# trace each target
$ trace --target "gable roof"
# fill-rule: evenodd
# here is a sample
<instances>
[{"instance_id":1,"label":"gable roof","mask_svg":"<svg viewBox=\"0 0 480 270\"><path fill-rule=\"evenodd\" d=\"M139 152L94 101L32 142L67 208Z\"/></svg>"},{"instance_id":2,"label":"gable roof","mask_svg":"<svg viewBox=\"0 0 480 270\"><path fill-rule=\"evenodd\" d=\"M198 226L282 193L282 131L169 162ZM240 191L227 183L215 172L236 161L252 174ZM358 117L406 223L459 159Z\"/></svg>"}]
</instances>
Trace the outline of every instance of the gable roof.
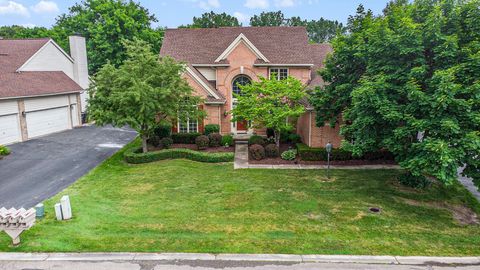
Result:
<instances>
[{"instance_id":1,"label":"gable roof","mask_svg":"<svg viewBox=\"0 0 480 270\"><path fill-rule=\"evenodd\" d=\"M309 87L321 86L325 84L324 83L323 78L319 75L317 71L322 68L324 67L324 62L328 54L329 54L334 51L333 50L332 46L329 44L309 44L310 54L314 63L314 65L312 69L311 80L309 84Z\"/></svg>"},{"instance_id":2,"label":"gable roof","mask_svg":"<svg viewBox=\"0 0 480 270\"><path fill-rule=\"evenodd\" d=\"M242 33L241 33L214 62L218 63L225 60L228 56L238 45L242 43L246 45L258 58L265 62L269 62L269 61L253 43Z\"/></svg>"},{"instance_id":3,"label":"gable roof","mask_svg":"<svg viewBox=\"0 0 480 270\"><path fill-rule=\"evenodd\" d=\"M41 38L39 39L0 39L0 98L35 96L54 94L60 93L79 92L83 90L82 88L62 71L17 72L24 64L42 48L52 40L48 38Z\"/></svg>"},{"instance_id":4,"label":"gable roof","mask_svg":"<svg viewBox=\"0 0 480 270\"><path fill-rule=\"evenodd\" d=\"M257 50L272 64L314 64L309 55L308 38L305 27L226 27L224 28L177 29L168 29L166 30L160 54L163 56L168 55L180 61L184 61L194 65L197 64L213 64L241 34L254 45Z\"/></svg>"}]
</instances>

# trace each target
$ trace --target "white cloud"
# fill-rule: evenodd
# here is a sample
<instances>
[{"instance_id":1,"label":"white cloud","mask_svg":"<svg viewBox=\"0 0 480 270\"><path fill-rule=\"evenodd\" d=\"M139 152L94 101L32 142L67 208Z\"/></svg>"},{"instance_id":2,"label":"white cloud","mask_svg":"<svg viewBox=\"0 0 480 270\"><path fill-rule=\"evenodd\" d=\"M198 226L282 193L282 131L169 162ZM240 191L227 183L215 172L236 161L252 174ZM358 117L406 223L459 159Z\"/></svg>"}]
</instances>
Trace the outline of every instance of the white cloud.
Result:
<instances>
[{"instance_id":1,"label":"white cloud","mask_svg":"<svg viewBox=\"0 0 480 270\"><path fill-rule=\"evenodd\" d=\"M246 2L244 6L251 9L265 9L269 7L269 0L246 0Z\"/></svg>"},{"instance_id":2,"label":"white cloud","mask_svg":"<svg viewBox=\"0 0 480 270\"><path fill-rule=\"evenodd\" d=\"M234 11L233 16L237 18L240 23L243 23L248 24L250 20L251 15L250 17L249 15L239 12L235 12Z\"/></svg>"},{"instance_id":3,"label":"white cloud","mask_svg":"<svg viewBox=\"0 0 480 270\"><path fill-rule=\"evenodd\" d=\"M26 28L35 28L37 25L30 23L24 23L26 24L22 24L20 25Z\"/></svg>"},{"instance_id":4,"label":"white cloud","mask_svg":"<svg viewBox=\"0 0 480 270\"><path fill-rule=\"evenodd\" d=\"M198 3L199 7L205 10L210 10L215 8L219 8L220 7L220 3L219 0L207 0L205 1L199 1Z\"/></svg>"},{"instance_id":5,"label":"white cloud","mask_svg":"<svg viewBox=\"0 0 480 270\"><path fill-rule=\"evenodd\" d=\"M293 7L297 5L298 3L298 1L294 0L275 0L275 6L278 7L284 8L285 7Z\"/></svg>"},{"instance_id":6,"label":"white cloud","mask_svg":"<svg viewBox=\"0 0 480 270\"><path fill-rule=\"evenodd\" d=\"M13 1L6 1L0 0L0 14L11 15L20 15L25 17L29 17L31 15L30 14L27 8L21 4Z\"/></svg>"},{"instance_id":7,"label":"white cloud","mask_svg":"<svg viewBox=\"0 0 480 270\"><path fill-rule=\"evenodd\" d=\"M59 11L58 5L55 2L46 0L42 0L35 5L31 7L32 11L33 11L36 13L58 13Z\"/></svg>"}]
</instances>

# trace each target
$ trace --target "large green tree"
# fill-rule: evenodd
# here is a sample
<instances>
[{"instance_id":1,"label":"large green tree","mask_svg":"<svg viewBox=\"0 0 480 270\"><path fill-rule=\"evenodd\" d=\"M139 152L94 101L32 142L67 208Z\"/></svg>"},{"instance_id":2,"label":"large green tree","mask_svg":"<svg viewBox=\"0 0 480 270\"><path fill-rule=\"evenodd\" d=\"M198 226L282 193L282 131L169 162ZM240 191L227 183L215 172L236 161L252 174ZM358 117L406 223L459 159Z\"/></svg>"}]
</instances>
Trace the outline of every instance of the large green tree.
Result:
<instances>
[{"instance_id":1,"label":"large green tree","mask_svg":"<svg viewBox=\"0 0 480 270\"><path fill-rule=\"evenodd\" d=\"M260 80L243 86L239 85L241 91L241 95L236 95L237 101L236 105L232 112L233 117L232 121L237 121L242 120L251 121L254 128L269 128L274 131L276 143L278 147L280 143L280 135L282 131L289 131L294 128L291 122L286 120L298 117L305 112L305 108L301 101L305 96L305 88L299 80L292 77L282 80L261 78Z\"/></svg>"},{"instance_id":2,"label":"large green tree","mask_svg":"<svg viewBox=\"0 0 480 270\"><path fill-rule=\"evenodd\" d=\"M186 65L177 62L171 58L165 57L159 59L157 54L152 51L151 46L147 42L136 39L133 41L125 41L127 59L117 68L111 64L106 64L99 70L89 91L90 97L88 111L89 117L99 125L110 124L121 127L127 125L136 130L142 138L143 151L148 152L147 141L158 121L169 121L179 118L182 122L188 118L203 118L203 113L196 107L202 100L192 95L193 90L182 76Z\"/></svg>"},{"instance_id":3,"label":"large green tree","mask_svg":"<svg viewBox=\"0 0 480 270\"><path fill-rule=\"evenodd\" d=\"M132 40L136 38L147 41L157 53L160 50L163 33L163 29L159 28L155 29L151 29L151 24L158 20L150 14L148 10L132 0L86 0L70 7L68 13L60 16L57 21L52 30L63 35L62 39L57 41L64 47L67 47L68 35L78 33L87 38L87 49L89 60L89 71L94 74L101 67L109 61L113 65L117 66L125 60L126 56L126 49L121 40Z\"/></svg>"},{"instance_id":4,"label":"large green tree","mask_svg":"<svg viewBox=\"0 0 480 270\"><path fill-rule=\"evenodd\" d=\"M326 60L326 67L321 73L328 85L317 90L312 101L318 113L317 124L321 126L326 122L335 125L342 114L344 121L341 131L345 139L344 147L359 155L366 152L383 148L389 150L395 154L400 165L415 176L431 176L448 185L457 179L457 169L466 165L465 174L479 180L480 158L480 2L476 0L418 0L411 3L406 0L400 0L389 3L382 16L376 16L360 7L356 15L349 18L348 33L333 40L334 53Z\"/></svg>"},{"instance_id":5,"label":"large green tree","mask_svg":"<svg viewBox=\"0 0 480 270\"><path fill-rule=\"evenodd\" d=\"M299 18L301 17L296 17L286 18L282 11L278 11L274 12L263 12L259 15L253 16L250 20L250 25L255 27L256 26L306 26L308 35L311 42L318 43L328 42L329 41L336 36L337 33L344 33L345 31L343 24L337 21L333 21L322 18L318 20L310 20L310 21Z\"/></svg>"},{"instance_id":6,"label":"large green tree","mask_svg":"<svg viewBox=\"0 0 480 270\"><path fill-rule=\"evenodd\" d=\"M236 17L229 15L225 13L216 13L212 11L211 12L202 14L200 17L193 17L193 23L186 26L180 26L180 28L208 28L231 27L237 27L241 25Z\"/></svg>"}]
</instances>

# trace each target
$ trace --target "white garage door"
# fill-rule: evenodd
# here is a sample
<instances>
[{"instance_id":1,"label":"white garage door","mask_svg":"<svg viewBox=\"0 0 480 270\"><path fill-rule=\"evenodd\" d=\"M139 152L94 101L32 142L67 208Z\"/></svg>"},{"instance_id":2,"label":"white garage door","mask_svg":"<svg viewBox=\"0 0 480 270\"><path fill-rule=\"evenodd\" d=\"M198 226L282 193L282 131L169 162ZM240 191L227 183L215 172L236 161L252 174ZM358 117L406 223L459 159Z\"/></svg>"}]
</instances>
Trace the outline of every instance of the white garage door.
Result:
<instances>
[{"instance_id":1,"label":"white garage door","mask_svg":"<svg viewBox=\"0 0 480 270\"><path fill-rule=\"evenodd\" d=\"M21 141L21 137L19 121L18 116L18 106L17 101L0 101L0 145L10 144L16 142Z\"/></svg>"},{"instance_id":2,"label":"white garage door","mask_svg":"<svg viewBox=\"0 0 480 270\"><path fill-rule=\"evenodd\" d=\"M60 108L56 108L33 112L28 112L26 115L26 119L28 134L29 138L32 138L45 135L52 133L61 131L69 129L69 120L68 122L69 114L68 107L62 107Z\"/></svg>"}]
</instances>

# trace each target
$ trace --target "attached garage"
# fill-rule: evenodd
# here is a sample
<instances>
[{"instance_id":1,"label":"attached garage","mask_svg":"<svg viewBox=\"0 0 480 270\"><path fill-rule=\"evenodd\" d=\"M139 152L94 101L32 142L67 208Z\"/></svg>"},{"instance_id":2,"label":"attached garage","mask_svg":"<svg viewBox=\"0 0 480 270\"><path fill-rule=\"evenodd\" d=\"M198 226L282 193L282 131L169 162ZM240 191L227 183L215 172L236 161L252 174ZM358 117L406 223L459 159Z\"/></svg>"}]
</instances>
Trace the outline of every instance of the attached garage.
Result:
<instances>
[{"instance_id":1,"label":"attached garage","mask_svg":"<svg viewBox=\"0 0 480 270\"><path fill-rule=\"evenodd\" d=\"M0 101L0 145L9 144L21 141L21 135L18 110L18 105L16 101Z\"/></svg>"}]
</instances>

